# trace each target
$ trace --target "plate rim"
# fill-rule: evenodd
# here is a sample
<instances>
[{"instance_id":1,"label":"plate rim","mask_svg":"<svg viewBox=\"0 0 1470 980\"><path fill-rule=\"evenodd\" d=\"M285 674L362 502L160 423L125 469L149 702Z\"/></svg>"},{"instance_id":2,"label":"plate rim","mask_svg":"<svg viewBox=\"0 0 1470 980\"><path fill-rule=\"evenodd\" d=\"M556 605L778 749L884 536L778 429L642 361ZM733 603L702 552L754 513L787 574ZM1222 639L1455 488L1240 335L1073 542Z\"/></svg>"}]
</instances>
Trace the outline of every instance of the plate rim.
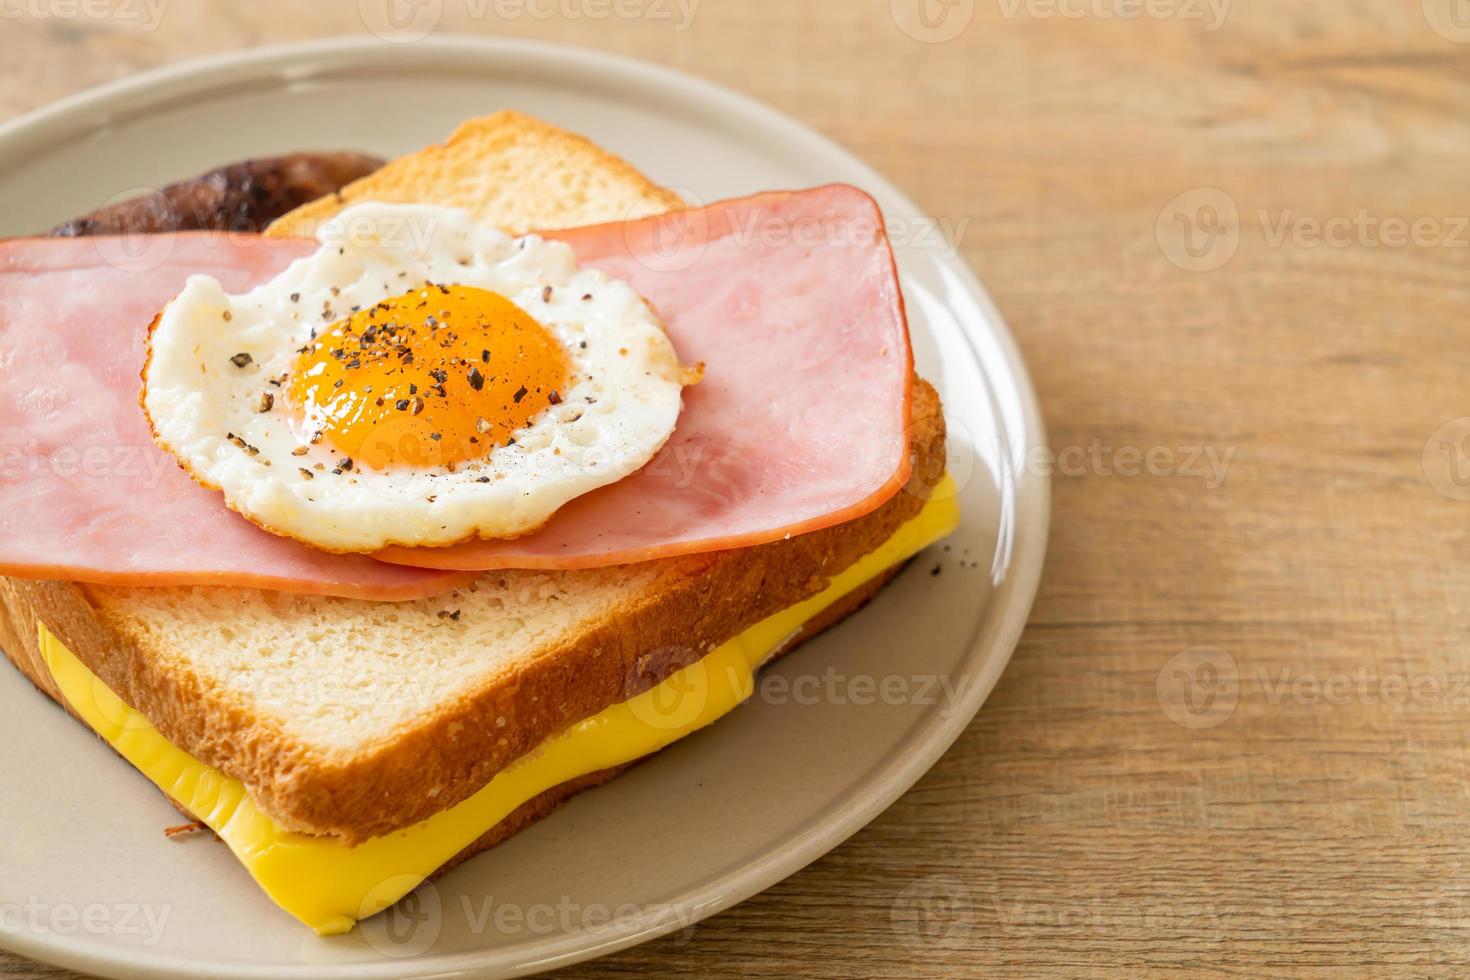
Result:
<instances>
[{"instance_id":1,"label":"plate rim","mask_svg":"<svg viewBox=\"0 0 1470 980\"><path fill-rule=\"evenodd\" d=\"M123 956L72 937L0 930L0 947L40 961L111 976L190 977L345 977L392 978L498 970L499 976L520 976L600 957L687 927L749 898L792 875L830 851L875 819L925 774L970 724L1010 661L1038 590L1050 524L1050 478L1024 461L1048 442L1031 378L1005 320L969 265L959 253L936 260L973 299L993 335L1020 413L1020 432L1012 432L1002 417L995 418L1009 451L998 453L1003 485L1008 480L1014 497L1008 524L1015 544L991 600L998 611L982 618L969 642L968 660L984 663L976 683L966 686L955 709L926 715L915 725L920 735L911 750L865 778L862 798L833 818L819 816L762 861L699 885L684 903L695 913L689 921L662 921L656 908L613 925L605 938L589 943L586 928L543 938L544 956L501 963L491 949L374 963L223 966L156 954ZM384 58L422 61L436 54L531 54L577 68L599 67L627 79L678 87L677 100L740 115L762 127L844 158L865 179L864 190L919 217L926 213L895 185L836 141L781 111L725 86L652 62L581 46L540 40L437 33L408 44L351 35L241 49L176 62L89 88L0 123L0 151L29 143L54 145L56 132L83 137L97 126L96 113L140 95L199 88L241 70L280 77L305 60L338 61L337 68ZM976 350L976 360L986 378L997 374ZM974 347L969 320L959 322L967 344ZM327 75L323 64L305 77ZM146 114L157 98L135 113Z\"/></svg>"}]
</instances>

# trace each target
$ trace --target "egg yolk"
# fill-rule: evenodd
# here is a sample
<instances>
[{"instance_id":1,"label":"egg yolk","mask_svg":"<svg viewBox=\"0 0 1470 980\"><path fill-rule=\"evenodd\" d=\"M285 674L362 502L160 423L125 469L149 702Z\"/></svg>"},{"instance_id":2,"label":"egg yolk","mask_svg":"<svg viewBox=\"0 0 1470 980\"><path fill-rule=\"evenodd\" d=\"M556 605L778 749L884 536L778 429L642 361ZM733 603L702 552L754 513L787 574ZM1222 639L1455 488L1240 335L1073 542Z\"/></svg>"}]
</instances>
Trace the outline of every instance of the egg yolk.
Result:
<instances>
[{"instance_id":1,"label":"egg yolk","mask_svg":"<svg viewBox=\"0 0 1470 980\"><path fill-rule=\"evenodd\" d=\"M429 284L338 320L297 351L287 388L305 442L326 443L351 459L347 466L385 469L393 466L446 467L485 457L546 408L559 402L568 382L568 357L558 342L530 315L500 294L467 286Z\"/></svg>"}]
</instances>

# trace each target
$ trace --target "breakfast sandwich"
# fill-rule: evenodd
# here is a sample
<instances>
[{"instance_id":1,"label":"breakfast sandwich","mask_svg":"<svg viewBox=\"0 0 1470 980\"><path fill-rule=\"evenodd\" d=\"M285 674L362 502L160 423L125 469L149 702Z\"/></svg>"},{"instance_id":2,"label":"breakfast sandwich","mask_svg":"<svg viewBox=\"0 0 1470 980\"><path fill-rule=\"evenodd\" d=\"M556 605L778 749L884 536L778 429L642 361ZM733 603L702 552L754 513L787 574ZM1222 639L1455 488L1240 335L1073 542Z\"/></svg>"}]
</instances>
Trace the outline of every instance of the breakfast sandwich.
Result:
<instances>
[{"instance_id":1,"label":"breakfast sandwich","mask_svg":"<svg viewBox=\"0 0 1470 980\"><path fill-rule=\"evenodd\" d=\"M945 467L943 418L935 390L915 375L897 273L876 202L849 185L768 193L693 207L581 138L512 112L467 122L445 142L371 170L358 158L325 196L277 214L262 235L139 208L69 223L57 237L0 241L0 363L30 366L0 375L0 404L9 423L0 512L0 648L30 678L229 847L271 900L319 934L343 933L450 866L494 845L586 789L739 706L761 666L860 608L916 553L951 532L959 519ZM146 214L147 247L90 231L132 231ZM197 198L180 184L162 204Z\"/></svg>"}]
</instances>

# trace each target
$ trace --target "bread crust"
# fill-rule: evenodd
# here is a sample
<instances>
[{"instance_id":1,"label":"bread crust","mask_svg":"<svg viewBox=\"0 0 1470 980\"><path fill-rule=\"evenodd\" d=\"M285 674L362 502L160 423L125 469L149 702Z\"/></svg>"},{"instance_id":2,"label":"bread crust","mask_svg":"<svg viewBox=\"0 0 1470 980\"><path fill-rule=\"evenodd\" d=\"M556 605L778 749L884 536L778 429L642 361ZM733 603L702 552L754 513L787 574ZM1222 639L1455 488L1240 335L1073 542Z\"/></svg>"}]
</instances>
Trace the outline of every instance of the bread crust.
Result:
<instances>
[{"instance_id":1,"label":"bread crust","mask_svg":"<svg viewBox=\"0 0 1470 980\"><path fill-rule=\"evenodd\" d=\"M177 652L158 648L131 623L89 602L85 587L65 582L0 579L0 638L8 655L37 686L55 698L58 693L40 657L35 626L43 622L111 689L150 719L168 739L206 764L244 782L261 809L285 828L356 843L408 826L471 796L503 768L566 727L629 697L767 616L821 590L835 574L875 548L918 512L944 468L944 427L938 396L926 382L916 381L912 422L913 475L907 486L874 512L846 524L758 547L662 560L656 582L635 603L539 655L534 661L462 693L416 725L373 748L341 758L320 758L262 714L201 679Z\"/></svg>"},{"instance_id":2,"label":"bread crust","mask_svg":"<svg viewBox=\"0 0 1470 980\"><path fill-rule=\"evenodd\" d=\"M430 877L436 879L463 862L501 843L557 810L573 796L585 790L597 787L652 756L645 756L627 764L595 771L557 785L525 802L438 868ZM34 627L27 631L22 627L28 613L24 606L11 605L16 595L5 588L11 580L0 580L0 646L7 652L18 651L12 659L39 688L71 712L70 706L61 698L41 660L35 643L23 644L20 638L25 635L35 636ZM796 636L772 660L786 656L865 606L908 564L901 562L842 598L803 626ZM185 817L193 821L197 818L175 800L169 800Z\"/></svg>"},{"instance_id":3,"label":"bread crust","mask_svg":"<svg viewBox=\"0 0 1470 980\"><path fill-rule=\"evenodd\" d=\"M655 184L628 163L577 134L509 109L462 123L445 142L395 160L338 191L289 212L271 224L264 234L273 237L312 237L322 223L356 201L375 200L390 203L440 202L471 211L483 220L513 234L657 214L685 206L677 193ZM534 155L536 167L546 175L544 192L525 194L524 200L513 206L498 198L496 167L512 166L514 150L519 147ZM575 200L566 184L581 175L596 175L599 186L596 199ZM519 172L512 182L526 192L526 176Z\"/></svg>"},{"instance_id":4,"label":"bread crust","mask_svg":"<svg viewBox=\"0 0 1470 980\"><path fill-rule=\"evenodd\" d=\"M523 804L440 867L430 878L437 878L464 861L508 839L556 810L574 795L603 784L619 774L651 757L646 756L624 765L596 771L552 787ZM772 660L782 658L859 610L875 597L905 566L906 562L894 566L836 602L802 627L801 631Z\"/></svg>"}]
</instances>

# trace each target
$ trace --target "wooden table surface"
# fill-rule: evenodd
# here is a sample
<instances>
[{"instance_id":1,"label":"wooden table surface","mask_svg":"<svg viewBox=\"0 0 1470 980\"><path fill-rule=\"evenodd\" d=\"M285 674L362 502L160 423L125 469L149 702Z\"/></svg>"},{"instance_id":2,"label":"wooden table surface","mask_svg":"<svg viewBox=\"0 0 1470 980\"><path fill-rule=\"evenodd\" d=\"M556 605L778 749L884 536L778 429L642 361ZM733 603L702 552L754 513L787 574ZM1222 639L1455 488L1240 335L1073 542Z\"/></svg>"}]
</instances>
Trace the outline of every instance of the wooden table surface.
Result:
<instances>
[{"instance_id":1,"label":"wooden table surface","mask_svg":"<svg viewBox=\"0 0 1470 980\"><path fill-rule=\"evenodd\" d=\"M916 0L635 2L609 18L573 0L507 5L426 0L443 11L439 29L549 38L619 51L694 72L753 95L829 134L878 167L952 228L1019 339L1039 390L1055 455L1054 515L1048 567L1025 637L993 696L959 742L911 792L853 840L786 882L693 930L574 970L564 976L955 976L1156 972L1461 974L1470 958L1470 439L1470 7L1460 0L930 0L923 20ZM181 58L263 43L364 31L358 3L132 1L113 18L92 17L65 0L0 3L0 119L96 83ZM66 976L0 953L2 976Z\"/></svg>"}]
</instances>

